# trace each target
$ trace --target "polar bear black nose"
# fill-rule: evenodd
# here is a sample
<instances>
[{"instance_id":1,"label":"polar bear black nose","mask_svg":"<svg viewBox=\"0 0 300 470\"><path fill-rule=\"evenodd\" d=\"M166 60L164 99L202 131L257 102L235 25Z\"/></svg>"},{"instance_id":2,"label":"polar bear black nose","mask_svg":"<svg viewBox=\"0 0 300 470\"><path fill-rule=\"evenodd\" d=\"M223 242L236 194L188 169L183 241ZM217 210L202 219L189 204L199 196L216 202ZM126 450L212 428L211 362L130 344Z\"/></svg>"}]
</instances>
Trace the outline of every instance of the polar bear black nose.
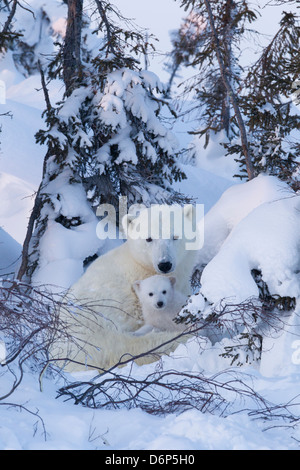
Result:
<instances>
[{"instance_id":1,"label":"polar bear black nose","mask_svg":"<svg viewBox=\"0 0 300 470\"><path fill-rule=\"evenodd\" d=\"M158 301L157 303L157 307L160 308L162 308L164 304L163 301Z\"/></svg>"},{"instance_id":2,"label":"polar bear black nose","mask_svg":"<svg viewBox=\"0 0 300 470\"><path fill-rule=\"evenodd\" d=\"M172 263L170 262L162 262L158 264L158 268L161 272L166 273L170 272L172 268Z\"/></svg>"}]
</instances>

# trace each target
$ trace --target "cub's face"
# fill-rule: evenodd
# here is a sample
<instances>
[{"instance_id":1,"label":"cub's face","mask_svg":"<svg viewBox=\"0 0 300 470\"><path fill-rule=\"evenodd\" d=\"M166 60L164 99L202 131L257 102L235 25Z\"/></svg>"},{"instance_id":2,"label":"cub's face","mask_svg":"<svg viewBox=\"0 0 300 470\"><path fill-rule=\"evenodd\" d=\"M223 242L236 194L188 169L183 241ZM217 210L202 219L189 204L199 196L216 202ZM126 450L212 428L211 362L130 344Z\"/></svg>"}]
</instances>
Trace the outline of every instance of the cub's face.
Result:
<instances>
[{"instance_id":1,"label":"cub's face","mask_svg":"<svg viewBox=\"0 0 300 470\"><path fill-rule=\"evenodd\" d=\"M153 309L160 311L163 311L166 306L171 304L173 299L174 291L175 278L173 277L168 278L163 276L157 275L140 281L136 281L133 286L136 293L143 307L144 306L149 306Z\"/></svg>"}]
</instances>

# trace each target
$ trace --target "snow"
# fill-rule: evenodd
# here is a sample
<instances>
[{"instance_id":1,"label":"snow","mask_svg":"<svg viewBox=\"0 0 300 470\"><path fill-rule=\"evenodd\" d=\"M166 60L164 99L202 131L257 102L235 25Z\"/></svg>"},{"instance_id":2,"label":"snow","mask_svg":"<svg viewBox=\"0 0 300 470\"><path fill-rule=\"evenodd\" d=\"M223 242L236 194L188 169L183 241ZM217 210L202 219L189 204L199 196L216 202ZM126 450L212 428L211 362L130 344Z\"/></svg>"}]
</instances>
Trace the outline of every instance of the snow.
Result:
<instances>
[{"instance_id":1,"label":"snow","mask_svg":"<svg viewBox=\"0 0 300 470\"><path fill-rule=\"evenodd\" d=\"M202 450L299 450L300 429L299 422L300 340L299 304L296 309L284 320L285 328L269 337L264 338L262 356L260 362L232 368L229 359L220 356L228 338L213 344L206 338L192 338L158 363L141 366L128 364L117 373L142 378L158 370L173 370L215 377L218 373L224 382L233 373L241 374L243 383L252 388L265 399L268 404L290 406L278 412L294 413L296 420L291 423L278 417L270 422L256 418L257 405L249 396L240 401L228 391L223 390L233 412L221 415L193 409L156 416L137 408L127 409L91 409L57 397L58 391L66 382L97 380L95 372L82 372L71 375L43 376L41 390L37 372L25 366L23 380L10 397L0 401L0 450L147 450L197 451ZM181 165L188 179L174 184L174 188L193 198L205 208L205 244L198 257L199 264L204 266L201 282L201 290L191 298L190 309L193 314L204 313L207 306L204 295L212 304L229 297L241 301L257 293L257 287L251 275L251 269L255 268L260 270L272 293L299 297L300 245L299 196L292 196L287 186L276 178L262 175L247 183L238 184L231 176L237 169L230 166L217 137L210 142L208 148L197 155L196 166ZM13 118L1 117L0 194L0 277L17 271L29 216L33 204L33 195L40 183L45 147L35 145L34 133L44 125L41 116L44 102L38 75L25 78L12 66L11 56L7 54L1 64L0 80L4 80L7 88L6 104L1 104L1 112L12 111ZM80 212L85 214L85 224L68 231L54 220L43 243L45 264L38 273L38 282L55 282L58 288L66 287L82 274L82 258L98 251L100 242L96 236L96 220L86 207L80 206ZM58 202L66 213L76 215L83 198L79 188L66 186L62 201ZM5 366L0 368L0 397L9 391L13 379ZM64 33L65 22L51 2L51 23L56 32ZM118 80L113 82L114 98L107 106L118 106L118 99L124 92L123 82ZM152 86L162 87L155 75L148 71L143 73L142 79ZM62 89L55 81L50 88L50 99L58 102ZM122 161L134 160L125 137ZM33 18L28 18L31 39L34 44L37 33ZM52 183L53 198L66 175ZM0 338L0 362L5 356L4 338ZM118 114L114 123L121 126L126 137L126 127ZM67 117L72 110L61 109ZM138 111L138 102L130 104ZM153 123L153 129L158 130L158 123ZM68 105L76 107L76 99ZM101 159L105 163L105 151ZM36 0L34 6L42 3Z\"/></svg>"},{"instance_id":2,"label":"snow","mask_svg":"<svg viewBox=\"0 0 300 470\"><path fill-rule=\"evenodd\" d=\"M239 164L234 160L234 156L226 157L226 150L222 144L228 142L228 139L225 134L225 131L222 131L215 134L216 133L211 132L209 142L207 146L205 146L205 136L200 137L198 136L191 142L191 151L197 167L204 169L217 175L225 177L232 181L234 175L239 174Z\"/></svg>"},{"instance_id":3,"label":"snow","mask_svg":"<svg viewBox=\"0 0 300 470\"><path fill-rule=\"evenodd\" d=\"M33 282L42 285L48 284L57 286L57 289L61 291L68 288L77 281L83 273L83 260L98 253L104 242L97 237L97 228L98 220L93 211L87 204L83 188L78 184L69 185L68 182L71 174L68 169L58 175L55 179L47 184L45 190L50 196L52 204L55 206L56 212L66 217L71 218L81 215L82 221L80 225L72 227L72 231L53 219L52 210L50 210L49 216L48 229L42 237L39 246L41 258L38 268L34 274ZM56 194L60 195L59 200Z\"/></svg>"},{"instance_id":4,"label":"snow","mask_svg":"<svg viewBox=\"0 0 300 470\"><path fill-rule=\"evenodd\" d=\"M299 435L298 427L283 430L279 425L266 431L267 424L262 421L251 419L244 405L240 407L241 412L224 417L195 410L187 410L180 414L172 413L165 416L153 416L139 409L95 410L75 405L70 401L64 401L63 397L57 399L57 390L64 385L64 377L43 378L43 391L40 392L38 378L34 372L26 371L20 385L9 399L9 403L14 403L21 406L1 405L0 449L45 450L62 449L67 450L90 449L110 450L184 450L192 452L198 450L261 450L298 449L297 439ZM299 377L299 364L296 359L297 347L297 334L294 329L292 334L286 332L277 339L270 339L266 344L260 367L246 366L238 372L245 374L244 380L252 386L255 382L256 390L274 403L284 403L298 395ZM221 345L208 346L202 352L197 341L191 340L186 345L182 345L169 357L163 358L163 367L167 370L174 367L178 371L204 372L208 377L230 367L228 360L220 357ZM245 184L232 186L230 182L198 169L186 167L189 180L176 184L190 192L194 186L197 200L206 202L206 213L214 209L213 204L220 200L220 195L224 192L223 200L230 206L225 190L229 187L230 200L237 202L236 193L240 196L247 187ZM281 206L281 213L294 207L294 199L287 198L281 184L268 178L262 178L252 184L260 186L261 191L252 191L258 198L252 200L253 212L250 207L244 207L250 214L243 218L238 208L231 212L231 224L237 229L242 222L246 225L247 218L257 212L255 206L259 198L258 210L265 208L263 200L275 199L274 208L269 217ZM69 272L76 273L76 263L71 252L69 260L58 260L50 266L56 272L58 284L63 276ZM134 366L131 372L133 376L144 376L153 371L155 364L140 367ZM68 380L89 380L94 376L92 372L81 372L67 377ZM2 372L1 383L1 393L9 386L9 378ZM53 241L59 245L64 239L57 234ZM203 297L199 295L197 307L203 309ZM297 318L296 311L289 324L294 325ZM20 220L20 225L25 225L26 214ZM285 196L279 201L275 201L279 194ZM122 369L122 374L127 374L130 368ZM267 228L267 224L260 224Z\"/></svg>"},{"instance_id":5,"label":"snow","mask_svg":"<svg viewBox=\"0 0 300 470\"><path fill-rule=\"evenodd\" d=\"M0 275L5 276L8 274L14 273L17 268L22 250L22 246L13 238L6 232L0 227Z\"/></svg>"},{"instance_id":6,"label":"snow","mask_svg":"<svg viewBox=\"0 0 300 470\"><path fill-rule=\"evenodd\" d=\"M0 226L7 232L20 244L22 244L25 238L27 225L25 220L29 218L33 203L34 189L33 185L15 176L2 172L0 174L0 191L1 195L0 218ZM20 218L24 218L25 215L24 223L20 224Z\"/></svg>"},{"instance_id":7,"label":"snow","mask_svg":"<svg viewBox=\"0 0 300 470\"><path fill-rule=\"evenodd\" d=\"M262 272L263 281L267 283L271 295L277 294L281 296L299 297L300 276L299 278L300 262L299 250L300 242L300 200L298 196L275 178L262 175L251 181L231 188L223 195L207 217L205 222L205 235L204 246L200 252L199 257L202 262L202 252L208 262L208 257L209 252L213 257L204 268L201 280L202 286L201 291L203 295L213 302L217 302L227 297L238 303L254 296L258 296L258 289L251 274L251 270L256 269ZM218 234L214 236L217 226ZM209 226L206 221L212 221ZM260 200L261 204L257 205Z\"/></svg>"},{"instance_id":8,"label":"snow","mask_svg":"<svg viewBox=\"0 0 300 470\"><path fill-rule=\"evenodd\" d=\"M166 128L157 116L157 112L159 105L149 94L149 89L159 92L163 90L163 86L158 78L155 74L148 71L143 71L139 73L128 69L120 69L109 74L107 80L104 93L101 97L98 104L98 110L99 120L108 126L110 138L98 151L99 167L102 171L104 163L109 163L110 158L110 150L114 145L118 145L119 155L115 162L119 164L126 162L137 163L137 152L133 140L138 138L138 141L143 143L143 149L145 152L145 156L155 163L157 159L157 151L149 141L149 136L155 135L154 143L158 145L162 151L172 155L176 153L178 146L178 142L173 133ZM135 118L142 121L145 125L145 131L142 135L141 131L136 136Z\"/></svg>"}]
</instances>

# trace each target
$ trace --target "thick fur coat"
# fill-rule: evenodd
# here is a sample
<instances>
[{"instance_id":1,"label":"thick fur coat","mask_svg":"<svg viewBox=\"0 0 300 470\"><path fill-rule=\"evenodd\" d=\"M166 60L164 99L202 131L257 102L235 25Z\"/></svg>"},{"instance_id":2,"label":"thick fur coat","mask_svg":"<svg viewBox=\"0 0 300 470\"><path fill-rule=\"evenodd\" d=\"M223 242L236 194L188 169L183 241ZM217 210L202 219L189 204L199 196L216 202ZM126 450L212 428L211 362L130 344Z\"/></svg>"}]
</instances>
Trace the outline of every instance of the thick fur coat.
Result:
<instances>
[{"instance_id":1,"label":"thick fur coat","mask_svg":"<svg viewBox=\"0 0 300 470\"><path fill-rule=\"evenodd\" d=\"M144 325L141 306L133 286L135 281L147 278L156 274L175 277L177 290L187 297L190 293L190 280L195 262L195 251L187 248L184 229L180 232L181 223L191 223L193 209L191 205L177 209L175 217L183 219L180 223L173 223L167 213L169 206L152 206L151 211L167 210L160 219L155 216L149 225L149 209L145 209L137 216L127 215L123 217L122 224L128 240L118 247L101 256L90 265L82 277L71 288L69 294L74 306L60 311L61 319L64 323L69 339L55 343L52 352L53 359L67 360L60 363L69 371L82 370L86 368L106 369L131 355L141 355L150 350L157 348L154 353L143 357L137 362L141 364L152 361L156 358L158 352L168 352L174 349L174 343L159 347L163 343L168 342L175 336L174 332L152 332L144 336L135 336L134 332ZM162 225L162 235L165 231L169 236L158 237L158 219Z\"/></svg>"}]
</instances>

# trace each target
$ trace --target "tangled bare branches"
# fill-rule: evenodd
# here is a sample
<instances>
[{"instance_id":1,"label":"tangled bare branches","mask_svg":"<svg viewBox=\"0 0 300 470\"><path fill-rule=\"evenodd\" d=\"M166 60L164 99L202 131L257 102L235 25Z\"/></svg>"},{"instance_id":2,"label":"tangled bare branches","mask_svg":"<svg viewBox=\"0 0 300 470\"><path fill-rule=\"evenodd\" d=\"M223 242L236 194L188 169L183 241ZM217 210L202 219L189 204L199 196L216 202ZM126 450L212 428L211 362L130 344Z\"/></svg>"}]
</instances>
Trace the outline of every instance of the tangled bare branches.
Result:
<instances>
[{"instance_id":1,"label":"tangled bare branches","mask_svg":"<svg viewBox=\"0 0 300 470\"><path fill-rule=\"evenodd\" d=\"M156 370L143 377L137 378L129 374L122 374L111 371L89 382L76 382L59 389L59 396L64 396L75 401L73 403L95 408L117 409L125 407L129 409L138 407L149 413L157 415L165 415L169 413L179 413L191 409L196 409L203 412L213 412L225 416L230 406L238 400L245 400L250 397L256 401L257 405L266 405L265 401L248 385L242 379L237 372L229 371L211 377L207 377L201 373L171 370ZM227 400L231 393L231 400Z\"/></svg>"},{"instance_id":2,"label":"tangled bare branches","mask_svg":"<svg viewBox=\"0 0 300 470\"><path fill-rule=\"evenodd\" d=\"M283 420L291 425L299 422L299 417L293 414L292 408L296 406L297 399L288 404L274 404L268 401L255 390L250 376L236 368L225 369L221 372L211 376L207 376L201 371L185 371L166 368L163 358L150 368L133 369L133 363L140 357L122 357L119 362L108 370L101 373L87 382L73 382L59 389L58 395L86 407L112 409L125 408L129 409L138 407L150 414L165 415L169 413L179 413L191 409L217 414L223 416L242 411L247 411L251 417L267 420ZM199 343L199 355L203 346L199 338L203 333L207 334L210 329L227 335L240 353L244 345L238 342L248 333L249 337L262 333L262 328L270 333L278 330L284 326L284 320L268 313L255 299L250 300L238 305L222 303L218 311L213 311L205 320L193 321L190 328L176 337L177 341L187 335ZM157 347L143 354L152 355L157 352ZM261 351L261 343L256 347ZM223 355L229 354L229 349Z\"/></svg>"},{"instance_id":3,"label":"tangled bare branches","mask_svg":"<svg viewBox=\"0 0 300 470\"><path fill-rule=\"evenodd\" d=\"M68 329L68 318L62 318L60 311L71 311L75 303L71 295L65 292L53 293L53 286L35 287L19 280L1 280L0 285L0 376L9 373L12 378L6 391L0 389L0 403L13 393L21 382L26 367L39 373L41 378L46 368L49 373L62 373L58 362L53 360L50 353L52 346L58 342L75 342ZM94 312L94 304L83 301L75 305L82 310L82 315L84 318L84 312Z\"/></svg>"},{"instance_id":4,"label":"tangled bare branches","mask_svg":"<svg viewBox=\"0 0 300 470\"><path fill-rule=\"evenodd\" d=\"M137 356L123 355L117 363L108 370L104 370L88 381L65 381L65 385L59 389L57 396L86 407L111 409L138 408L155 415L165 415L169 413L179 413L191 409L212 413L224 416L241 411L246 411L254 418L260 418L273 424L274 421L283 420L286 425L293 426L299 423L299 417L291 412L299 406L297 396L287 404L272 404L258 393L252 383L252 378L238 368L226 368L219 373L207 377L199 367L195 370L175 370L174 365L168 367L169 362L160 357L160 351L175 339L181 342L191 339L199 344L199 356L205 348L204 336L209 336L217 332L233 343L223 353L223 357L235 357L235 365L239 364L240 356L248 350L246 362L260 358L255 353L261 350L261 344L257 343L252 353L248 343L243 343L241 339L258 338L264 333L278 331L284 327L284 318L276 316L255 299L251 299L239 305L221 303L218 310L211 310L210 315L196 321L187 315L184 319L188 327L184 332L156 347ZM3 374L10 374L11 378L7 390L0 389L0 404L5 406L7 399L16 389L22 380L26 365L36 372L42 373L49 366L51 373L63 373L49 352L54 342L76 340L70 336L67 326L61 319L59 313L62 308L68 309L77 304L67 296L51 294L48 288L38 289L18 281L7 280L2 282L0 289L0 346L5 343L6 357L0 357L0 365ZM157 361L144 367L134 367L134 363L143 355L152 357ZM87 303L81 306L83 319L88 309L96 307Z\"/></svg>"},{"instance_id":5,"label":"tangled bare branches","mask_svg":"<svg viewBox=\"0 0 300 470\"><path fill-rule=\"evenodd\" d=\"M25 365L30 358L30 366L34 368L34 364L43 364L47 359L47 352L58 330L58 319L56 307L58 303L47 290L41 291L24 283L12 280L3 280L0 289L0 340L2 347L2 355L1 359L2 375L9 371L13 379L7 391L1 391L0 401L5 399L14 392L20 383L23 377Z\"/></svg>"}]
</instances>

